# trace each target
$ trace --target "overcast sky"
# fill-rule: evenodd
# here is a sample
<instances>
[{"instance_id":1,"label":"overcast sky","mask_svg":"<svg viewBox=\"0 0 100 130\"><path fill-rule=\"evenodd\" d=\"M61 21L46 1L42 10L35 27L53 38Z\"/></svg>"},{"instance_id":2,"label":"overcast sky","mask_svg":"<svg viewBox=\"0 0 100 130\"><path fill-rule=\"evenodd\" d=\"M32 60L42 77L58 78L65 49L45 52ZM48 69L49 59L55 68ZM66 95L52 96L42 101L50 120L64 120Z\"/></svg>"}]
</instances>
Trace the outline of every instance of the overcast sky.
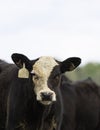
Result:
<instances>
[{"instance_id":1,"label":"overcast sky","mask_svg":"<svg viewBox=\"0 0 100 130\"><path fill-rule=\"evenodd\" d=\"M8 61L11 62L11 54L16 52L18 53L22 53L26 55L31 59L34 59L41 56L45 55L49 55L57 58L63 60L69 57L76 56L82 58L82 64L93 61L100 62L100 0L46 0L1 0L0 3L0 58Z\"/></svg>"}]
</instances>

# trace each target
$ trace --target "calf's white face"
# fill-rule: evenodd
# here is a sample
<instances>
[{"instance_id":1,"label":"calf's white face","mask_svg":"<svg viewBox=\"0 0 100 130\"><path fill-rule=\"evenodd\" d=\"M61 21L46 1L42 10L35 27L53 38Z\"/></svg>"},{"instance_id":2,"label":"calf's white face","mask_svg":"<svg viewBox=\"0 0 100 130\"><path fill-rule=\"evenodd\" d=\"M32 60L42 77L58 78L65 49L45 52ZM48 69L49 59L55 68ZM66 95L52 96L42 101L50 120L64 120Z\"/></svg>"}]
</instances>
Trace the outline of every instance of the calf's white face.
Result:
<instances>
[{"instance_id":1,"label":"calf's white face","mask_svg":"<svg viewBox=\"0 0 100 130\"><path fill-rule=\"evenodd\" d=\"M59 65L58 64L52 57L41 57L40 59L39 57L39 61L38 59L33 66L33 69L31 73L33 73L33 77L32 79L34 83L35 87L34 86L34 91L36 95L37 100L41 102L42 104L49 105L52 101L56 101L56 96L55 92L50 89L47 82L48 82L48 78L49 78L51 73L55 66Z\"/></svg>"},{"instance_id":2,"label":"calf's white face","mask_svg":"<svg viewBox=\"0 0 100 130\"><path fill-rule=\"evenodd\" d=\"M18 78L30 78L30 74L31 72L33 82L34 86L34 91L36 95L36 99L42 103L42 104L47 105L51 104L52 102L57 100L58 97L59 96L55 94L58 92L57 86L59 86L61 74L66 72L67 71L71 71L75 69L81 62L81 59L78 57L71 57L63 61L58 63L58 62L51 57L40 57L40 58L35 60L31 60L26 56L22 54L15 53L11 55L12 59L19 69L18 74Z\"/></svg>"}]
</instances>

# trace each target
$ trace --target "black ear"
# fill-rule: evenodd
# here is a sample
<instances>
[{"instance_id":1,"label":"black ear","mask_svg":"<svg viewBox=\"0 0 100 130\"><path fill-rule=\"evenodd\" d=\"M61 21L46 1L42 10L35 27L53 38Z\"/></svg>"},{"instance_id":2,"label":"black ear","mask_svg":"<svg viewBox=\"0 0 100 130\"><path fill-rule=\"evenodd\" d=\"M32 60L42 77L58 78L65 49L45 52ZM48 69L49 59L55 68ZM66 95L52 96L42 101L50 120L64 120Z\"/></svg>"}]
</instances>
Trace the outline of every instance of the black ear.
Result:
<instances>
[{"instance_id":1,"label":"black ear","mask_svg":"<svg viewBox=\"0 0 100 130\"><path fill-rule=\"evenodd\" d=\"M14 55L13 53L11 57L13 61L19 68L22 68L23 66L24 63L25 65L25 67L29 70L33 69L32 68L31 62L26 56L22 54L14 53Z\"/></svg>"},{"instance_id":2,"label":"black ear","mask_svg":"<svg viewBox=\"0 0 100 130\"><path fill-rule=\"evenodd\" d=\"M74 70L78 65L79 67L80 62L81 64L81 59L77 57L72 57L70 58L69 58L60 63L60 69L62 73L67 72L65 71L70 71Z\"/></svg>"}]
</instances>

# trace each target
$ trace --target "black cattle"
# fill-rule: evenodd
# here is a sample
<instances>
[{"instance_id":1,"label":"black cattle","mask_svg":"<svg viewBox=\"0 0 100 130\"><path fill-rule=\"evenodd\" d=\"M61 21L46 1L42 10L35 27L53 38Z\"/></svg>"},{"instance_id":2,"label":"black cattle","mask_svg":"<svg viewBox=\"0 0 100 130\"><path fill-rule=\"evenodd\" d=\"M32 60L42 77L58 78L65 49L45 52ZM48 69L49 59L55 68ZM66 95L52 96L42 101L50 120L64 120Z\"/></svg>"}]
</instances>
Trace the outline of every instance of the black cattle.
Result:
<instances>
[{"instance_id":1,"label":"black cattle","mask_svg":"<svg viewBox=\"0 0 100 130\"><path fill-rule=\"evenodd\" d=\"M64 109L63 114L63 118L61 128L61 130L100 130L100 86L99 86L93 81L90 78L83 81L81 81L73 82L69 80L64 76L63 75L62 80L61 91L63 99Z\"/></svg>"},{"instance_id":2,"label":"black cattle","mask_svg":"<svg viewBox=\"0 0 100 130\"><path fill-rule=\"evenodd\" d=\"M69 58L66 60L62 62L57 61L51 57L41 57L35 60L30 60L25 56L21 54L14 54L13 53L12 58L15 64L10 64L5 62L1 60L0 63L0 130L16 130L14 129L21 130L60 130L61 125L63 118L62 119L63 113L63 106L62 97L60 89L61 85L61 75L66 71L70 71L74 69L79 65L81 61L80 58ZM65 89L64 84L62 90ZM67 99L66 101L66 106L67 104ZM62 93L63 95L63 90Z\"/></svg>"}]
</instances>

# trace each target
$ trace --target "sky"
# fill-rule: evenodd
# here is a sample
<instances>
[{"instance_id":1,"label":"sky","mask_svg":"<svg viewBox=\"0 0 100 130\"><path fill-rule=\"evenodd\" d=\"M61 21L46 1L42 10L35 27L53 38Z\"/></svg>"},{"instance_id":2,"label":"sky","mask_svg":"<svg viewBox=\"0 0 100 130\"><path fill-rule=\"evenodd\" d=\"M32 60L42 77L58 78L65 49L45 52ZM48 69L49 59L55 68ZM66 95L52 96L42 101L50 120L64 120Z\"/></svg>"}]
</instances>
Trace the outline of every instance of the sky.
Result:
<instances>
[{"instance_id":1,"label":"sky","mask_svg":"<svg viewBox=\"0 0 100 130\"><path fill-rule=\"evenodd\" d=\"M31 59L35 59L41 56L51 56L56 58L62 61L70 57L79 57L83 60L81 64L83 65L89 62L99 62L100 64L100 0L44 0L1 0L0 3L0 59L3 59L9 62L12 62L11 57L12 53L19 53L24 54Z\"/></svg>"}]
</instances>

